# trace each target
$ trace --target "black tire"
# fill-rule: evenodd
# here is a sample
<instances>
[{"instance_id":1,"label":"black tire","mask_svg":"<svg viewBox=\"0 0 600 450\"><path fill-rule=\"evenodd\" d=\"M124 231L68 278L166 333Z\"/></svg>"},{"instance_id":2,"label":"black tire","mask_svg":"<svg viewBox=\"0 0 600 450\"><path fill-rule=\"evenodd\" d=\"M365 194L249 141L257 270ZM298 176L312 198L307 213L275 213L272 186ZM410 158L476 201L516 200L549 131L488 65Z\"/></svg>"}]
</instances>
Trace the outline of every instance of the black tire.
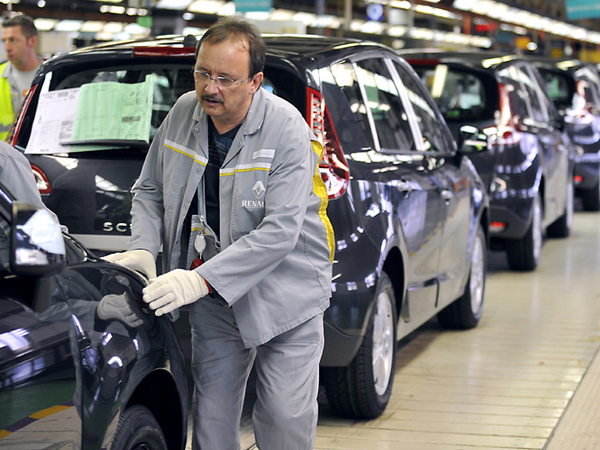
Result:
<instances>
[{"instance_id":1,"label":"black tire","mask_svg":"<svg viewBox=\"0 0 600 450\"><path fill-rule=\"evenodd\" d=\"M535 199L531 223L524 237L520 240L506 240L506 247L509 267L513 270L518 271L534 271L540 263L543 240L543 227L542 220L543 214L541 197L539 194Z\"/></svg>"},{"instance_id":2,"label":"black tire","mask_svg":"<svg viewBox=\"0 0 600 450\"><path fill-rule=\"evenodd\" d=\"M122 412L117 429L111 446L111 450L167 450L168 448L163 432L158 422L149 409L142 405L133 405Z\"/></svg>"},{"instance_id":3,"label":"black tire","mask_svg":"<svg viewBox=\"0 0 600 450\"><path fill-rule=\"evenodd\" d=\"M558 238L567 238L571 233L573 225L574 213L574 195L573 178L570 176L570 181L567 186L566 203L564 212L556 221L549 225L546 231L549 237Z\"/></svg>"},{"instance_id":4,"label":"black tire","mask_svg":"<svg viewBox=\"0 0 600 450\"><path fill-rule=\"evenodd\" d=\"M482 315L484 300L486 274L487 272L487 244L485 235L482 229L479 227L475 235L471 256L469 276L463 295L439 312L437 316L440 324L444 327L450 329L470 329L476 327Z\"/></svg>"},{"instance_id":5,"label":"black tire","mask_svg":"<svg viewBox=\"0 0 600 450\"><path fill-rule=\"evenodd\" d=\"M365 336L356 356L348 367L323 367L321 373L322 379L329 404L335 413L343 417L358 419L373 419L380 416L385 410L390 399L395 371L397 342L396 343L397 319L394 291L390 280L386 273L382 272L376 288L375 301Z\"/></svg>"},{"instance_id":6,"label":"black tire","mask_svg":"<svg viewBox=\"0 0 600 450\"><path fill-rule=\"evenodd\" d=\"M583 209L586 211L594 211L592 212L600 211L600 182L598 182L594 188L589 190L580 190L580 196L582 200Z\"/></svg>"}]
</instances>

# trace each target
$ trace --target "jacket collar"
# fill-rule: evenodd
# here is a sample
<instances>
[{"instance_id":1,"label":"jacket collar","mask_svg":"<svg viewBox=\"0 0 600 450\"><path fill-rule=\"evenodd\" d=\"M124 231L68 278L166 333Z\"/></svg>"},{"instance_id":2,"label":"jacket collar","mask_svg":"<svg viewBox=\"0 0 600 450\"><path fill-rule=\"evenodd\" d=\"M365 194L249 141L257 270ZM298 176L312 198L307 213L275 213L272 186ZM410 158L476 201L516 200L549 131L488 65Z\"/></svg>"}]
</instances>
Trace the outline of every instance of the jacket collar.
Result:
<instances>
[{"instance_id":1,"label":"jacket collar","mask_svg":"<svg viewBox=\"0 0 600 450\"><path fill-rule=\"evenodd\" d=\"M254 95L247 115L225 159L223 165L227 164L231 159L237 155L243 146L245 141L245 136L253 134L260 130L265 118L265 110L266 96L267 92L261 86ZM198 101L194 111L192 120L200 122L206 133L208 129L207 124L208 116Z\"/></svg>"}]
</instances>

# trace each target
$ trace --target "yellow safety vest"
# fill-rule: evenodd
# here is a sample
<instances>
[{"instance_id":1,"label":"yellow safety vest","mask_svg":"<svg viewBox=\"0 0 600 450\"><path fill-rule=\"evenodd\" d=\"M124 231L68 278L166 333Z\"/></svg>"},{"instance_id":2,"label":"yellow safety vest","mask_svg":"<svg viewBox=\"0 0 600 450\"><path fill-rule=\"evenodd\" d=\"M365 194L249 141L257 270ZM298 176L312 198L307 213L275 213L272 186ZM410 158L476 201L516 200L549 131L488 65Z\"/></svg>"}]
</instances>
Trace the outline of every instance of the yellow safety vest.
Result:
<instances>
[{"instance_id":1,"label":"yellow safety vest","mask_svg":"<svg viewBox=\"0 0 600 450\"><path fill-rule=\"evenodd\" d=\"M8 62L8 61L0 65L0 140L6 140L9 131L14 119L14 113L11 94L11 88L7 78L2 77L1 75L4 71Z\"/></svg>"}]
</instances>

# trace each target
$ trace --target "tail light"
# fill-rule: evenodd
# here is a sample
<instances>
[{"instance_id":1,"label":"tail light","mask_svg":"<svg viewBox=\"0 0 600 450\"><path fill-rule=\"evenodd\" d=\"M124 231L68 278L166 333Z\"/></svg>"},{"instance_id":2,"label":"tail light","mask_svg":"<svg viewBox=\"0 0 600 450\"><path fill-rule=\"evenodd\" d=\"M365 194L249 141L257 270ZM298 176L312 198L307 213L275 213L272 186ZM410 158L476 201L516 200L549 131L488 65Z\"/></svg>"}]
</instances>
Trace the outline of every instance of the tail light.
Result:
<instances>
[{"instance_id":1,"label":"tail light","mask_svg":"<svg viewBox=\"0 0 600 450\"><path fill-rule=\"evenodd\" d=\"M518 143L520 139L520 133L523 131L517 115L507 87L504 83L499 83L499 111L500 115L499 122L496 128L497 139L492 141L493 144L501 144L514 145ZM493 134L486 132L489 129L483 130L488 135Z\"/></svg>"},{"instance_id":2,"label":"tail light","mask_svg":"<svg viewBox=\"0 0 600 450\"><path fill-rule=\"evenodd\" d=\"M319 166L320 175L326 186L329 199L339 198L346 191L349 181L349 173L347 163L343 153L333 124L321 93L311 88L307 88L307 121L309 126L323 146L323 154Z\"/></svg>"},{"instance_id":3,"label":"tail light","mask_svg":"<svg viewBox=\"0 0 600 450\"><path fill-rule=\"evenodd\" d=\"M6 140L10 145L14 147L16 143L25 115L28 109L36 91L39 85L37 84L30 88L25 98L17 118L11 127L8 135Z\"/></svg>"},{"instance_id":4,"label":"tail light","mask_svg":"<svg viewBox=\"0 0 600 450\"><path fill-rule=\"evenodd\" d=\"M49 194L52 192L52 188L48 179L42 169L35 165L31 164L32 171L40 194Z\"/></svg>"}]
</instances>

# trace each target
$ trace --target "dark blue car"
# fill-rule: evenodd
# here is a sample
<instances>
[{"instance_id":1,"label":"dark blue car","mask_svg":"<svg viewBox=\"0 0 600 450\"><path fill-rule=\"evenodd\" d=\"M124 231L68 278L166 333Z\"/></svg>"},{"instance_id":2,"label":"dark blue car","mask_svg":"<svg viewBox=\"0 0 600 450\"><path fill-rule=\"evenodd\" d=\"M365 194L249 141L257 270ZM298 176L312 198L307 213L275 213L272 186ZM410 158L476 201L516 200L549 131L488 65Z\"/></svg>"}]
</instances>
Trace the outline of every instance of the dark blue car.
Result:
<instances>
[{"instance_id":1,"label":"dark blue car","mask_svg":"<svg viewBox=\"0 0 600 450\"><path fill-rule=\"evenodd\" d=\"M386 46L353 40L310 36L265 36L267 52L263 86L295 105L324 146L325 155L318 170L329 191L328 214L334 227L336 246L331 306L325 313L325 351L321 362L322 378L330 404L341 415L362 418L375 418L383 412L391 397L397 341L436 315L444 326L456 328L476 327L483 311L487 244L489 233L487 190L467 155L485 151L487 137L471 126L461 129L456 143L432 98L410 66ZM150 139L179 94L195 88L191 71L194 64L194 36L108 44L77 51L51 59L42 65L16 125L12 144L26 153L34 168L44 200L77 237L98 253L125 249L130 227L130 189L139 173ZM107 132L86 140L59 137L61 129L69 133L68 124L78 120L77 105L64 113L58 113L58 104L81 90L114 89L136 90L146 82L151 85L146 134L121 140ZM40 134L48 130L57 132L56 141L39 140ZM96 118L102 132L103 118Z\"/></svg>"}]
</instances>

